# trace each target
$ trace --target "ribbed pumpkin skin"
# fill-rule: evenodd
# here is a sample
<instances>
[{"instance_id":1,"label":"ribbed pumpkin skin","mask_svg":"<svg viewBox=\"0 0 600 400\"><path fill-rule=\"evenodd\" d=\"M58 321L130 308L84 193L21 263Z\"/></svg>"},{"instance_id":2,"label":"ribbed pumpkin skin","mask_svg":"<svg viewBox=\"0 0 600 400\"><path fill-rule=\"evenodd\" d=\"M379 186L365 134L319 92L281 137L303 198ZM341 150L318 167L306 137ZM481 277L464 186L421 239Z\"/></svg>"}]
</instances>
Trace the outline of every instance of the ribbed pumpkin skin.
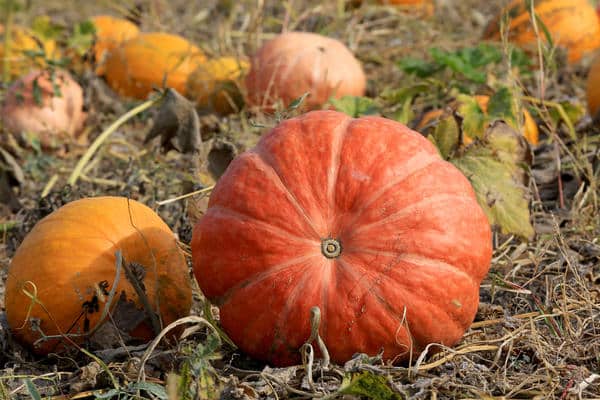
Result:
<instances>
[{"instance_id":1,"label":"ribbed pumpkin skin","mask_svg":"<svg viewBox=\"0 0 600 400\"><path fill-rule=\"evenodd\" d=\"M600 57L597 57L592 64L589 70L588 74L586 91L588 108L589 112L592 117L596 117L600 109Z\"/></svg>"},{"instance_id":2,"label":"ribbed pumpkin skin","mask_svg":"<svg viewBox=\"0 0 600 400\"><path fill-rule=\"evenodd\" d=\"M280 100L285 108L294 100L310 91L310 96L306 98L302 106L306 109L320 108L332 95L338 98L346 95L363 96L366 89L366 78L360 63L343 43L335 39L308 32L288 32L277 36L264 44L252 59L250 70L245 80L248 105L271 111Z\"/></svg>"},{"instance_id":3,"label":"ribbed pumpkin skin","mask_svg":"<svg viewBox=\"0 0 600 400\"><path fill-rule=\"evenodd\" d=\"M552 35L555 45L567 48L567 55L569 63L574 63L578 61L587 53L600 47L600 22L594 8L588 0L534 0L536 14L544 23ZM503 15L507 12L510 18L509 33L509 40L518 45L528 45L535 44L537 40L531 21L526 0L513 0L503 11L503 12L489 23L483 36L488 39L500 39L500 25ZM538 27L540 38L545 41L545 36L541 26Z\"/></svg>"},{"instance_id":4,"label":"ribbed pumpkin skin","mask_svg":"<svg viewBox=\"0 0 600 400\"><path fill-rule=\"evenodd\" d=\"M106 80L110 87L121 95L132 98L145 99L151 92L153 86L161 88L166 75L166 86L176 89L179 93L185 93L185 87L187 78L205 59L203 52L197 47L182 37L168 33L156 32L154 33L143 33L125 42L119 47L108 53L104 64Z\"/></svg>"},{"instance_id":5,"label":"ribbed pumpkin skin","mask_svg":"<svg viewBox=\"0 0 600 400\"><path fill-rule=\"evenodd\" d=\"M373 355L384 349L384 358L399 362L408 358L410 349L416 354L430 342L455 345L472 322L478 306L480 282L488 271L492 251L490 226L467 179L454 167L441 159L433 145L421 135L396 122L378 117L351 118L335 111L315 111L283 122L262 138L256 147L235 159L214 188L206 215L196 224L191 245L195 275L204 294L220 308L220 322L233 341L249 355L276 365L288 365L299 361L299 348L310 336L309 309L318 305L322 314L320 332L335 362L344 363L357 351ZM321 249L322 239L335 238L342 246L341 256L327 259Z\"/></svg>"},{"instance_id":6,"label":"ribbed pumpkin skin","mask_svg":"<svg viewBox=\"0 0 600 400\"><path fill-rule=\"evenodd\" d=\"M119 46L125 41L138 35L140 31L138 27L131 21L121 18L105 15L100 15L91 18L91 22L94 24L96 31L96 39L94 45L94 55L97 66L96 73L100 75L104 74L104 58L106 54Z\"/></svg>"},{"instance_id":7,"label":"ribbed pumpkin skin","mask_svg":"<svg viewBox=\"0 0 600 400\"><path fill-rule=\"evenodd\" d=\"M67 204L38 222L22 242L12 260L6 282L5 305L8 322L15 337L30 347L41 335L31 329L27 318L40 318L40 326L46 335L56 335L60 333L84 333L84 318L79 318L82 312L83 302L92 300L96 290L94 286L105 280L109 283L108 290L112 288L116 276L115 253L119 248L125 260L130 263L135 262L145 267L146 273L143 281L148 299L152 307L159 309L163 324L167 324L188 314L191 306L191 285L186 262L170 229L154 211L139 202L119 197L98 197L79 200ZM122 269L111 308L112 311L122 293L143 313L143 308L133 288ZM142 341L152 340L153 333L149 325L143 321L128 333ZM62 351L66 347L54 340L32 349L39 354ZM38 298L45 308L37 304L28 312L31 301L21 290L35 291L29 281L36 285ZM99 310L88 315L91 330L98 324L106 300L99 299ZM77 342L82 342L82 338L72 338Z\"/></svg>"}]
</instances>

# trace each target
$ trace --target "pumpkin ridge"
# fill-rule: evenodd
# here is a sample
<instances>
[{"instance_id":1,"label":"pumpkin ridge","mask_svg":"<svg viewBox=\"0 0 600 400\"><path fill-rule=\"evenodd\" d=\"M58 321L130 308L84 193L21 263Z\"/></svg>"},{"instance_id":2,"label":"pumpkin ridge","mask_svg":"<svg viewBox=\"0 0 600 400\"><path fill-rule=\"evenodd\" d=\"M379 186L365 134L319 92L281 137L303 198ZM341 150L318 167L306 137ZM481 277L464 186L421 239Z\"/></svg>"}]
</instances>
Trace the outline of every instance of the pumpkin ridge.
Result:
<instances>
[{"instance_id":1,"label":"pumpkin ridge","mask_svg":"<svg viewBox=\"0 0 600 400\"><path fill-rule=\"evenodd\" d=\"M314 257L321 257L320 253L316 254L306 254L276 265L274 265L267 267L260 273L249 276L243 281L238 283L230 288L221 296L215 297L211 299L214 304L220 307L224 306L229 302L236 291L242 288L251 287L256 285L276 274L307 260Z\"/></svg>"},{"instance_id":2,"label":"pumpkin ridge","mask_svg":"<svg viewBox=\"0 0 600 400\"><path fill-rule=\"evenodd\" d=\"M330 235L333 228L334 218L336 208L336 187L339 177L342 155L342 150L344 146L344 142L349 130L349 126L353 121L352 117L342 120L336 128L333 137L333 144L331 148L331 165L334 167L329 169L327 187L327 196L329 204L327 210L328 214L326 220L330 225L329 227Z\"/></svg>"},{"instance_id":3,"label":"pumpkin ridge","mask_svg":"<svg viewBox=\"0 0 600 400\"><path fill-rule=\"evenodd\" d=\"M287 299L285 304L279 315L279 318L274 325L274 339L268 353L268 358L272 360L272 357L277 350L278 345L283 345L290 349L294 348L285 339L286 335L281 335L281 330L285 328L285 326L288 321L288 316L296 303L298 296L305 292L305 286L308 282L309 278L312 278L311 274L306 270L300 281L296 282L294 287ZM306 269L316 268L316 266L308 266Z\"/></svg>"},{"instance_id":4,"label":"pumpkin ridge","mask_svg":"<svg viewBox=\"0 0 600 400\"><path fill-rule=\"evenodd\" d=\"M442 161L436 153L419 152L409 159L405 161L403 171L409 170L411 163L417 164L416 165L415 169L407 173L404 173L380 188L372 194L372 197L361 203L361 206L354 212L354 216L345 226L354 226L356 222L360 219L366 210L368 210L369 206L383 196L388 190L397 185L400 184L413 175L439 161Z\"/></svg>"},{"instance_id":5,"label":"pumpkin ridge","mask_svg":"<svg viewBox=\"0 0 600 400\"><path fill-rule=\"evenodd\" d=\"M410 204L403 208L385 217L368 224L361 225L349 231L349 235L348 238L352 238L355 234L390 223L403 218L406 214L410 214L420 207L443 201L443 200L454 199L465 202L470 202L471 199L465 198L463 194L449 193L440 193Z\"/></svg>"},{"instance_id":6,"label":"pumpkin ridge","mask_svg":"<svg viewBox=\"0 0 600 400\"><path fill-rule=\"evenodd\" d=\"M378 290L379 286L383 280L390 282L394 285L395 291L403 291L404 295L398 297L407 298L412 298L414 302L412 309L420 309L424 310L428 308L429 300L419 296L411 296L413 288L407 286L401 281L397 280L385 273L375 273L367 269L358 267L365 273L361 274L354 268L352 269L345 268L355 277L357 283L375 298L377 302L383 306L400 324L399 329L405 329L407 334L411 339L411 344L415 344L415 340L411 332L408 312L400 314L386 299ZM447 309L444 309L444 313L448 318L446 322L451 322L461 331L463 331L463 324L449 313ZM390 272L400 260L394 260L398 262L384 271ZM401 309L405 310L408 306L404 303ZM360 279L356 279L358 274L360 274ZM361 278L366 277L366 279Z\"/></svg>"},{"instance_id":7,"label":"pumpkin ridge","mask_svg":"<svg viewBox=\"0 0 600 400\"><path fill-rule=\"evenodd\" d=\"M308 239L302 236L297 235L294 231L281 228L271 224L220 204L211 207L211 213L214 218L221 218L226 219L230 217L246 221L257 227L277 236L299 242L310 244L316 243L317 241L313 239Z\"/></svg>"},{"instance_id":8,"label":"pumpkin ridge","mask_svg":"<svg viewBox=\"0 0 600 400\"><path fill-rule=\"evenodd\" d=\"M268 154L263 150L261 146L257 146L255 149L250 151L258 155L258 159L273 173L273 176L277 178L277 182L287 196L292 205L303 218L308 226L313 232L316 238L321 239L319 234L311 219L308 215L306 211L285 183L282 177L273 165Z\"/></svg>"}]
</instances>

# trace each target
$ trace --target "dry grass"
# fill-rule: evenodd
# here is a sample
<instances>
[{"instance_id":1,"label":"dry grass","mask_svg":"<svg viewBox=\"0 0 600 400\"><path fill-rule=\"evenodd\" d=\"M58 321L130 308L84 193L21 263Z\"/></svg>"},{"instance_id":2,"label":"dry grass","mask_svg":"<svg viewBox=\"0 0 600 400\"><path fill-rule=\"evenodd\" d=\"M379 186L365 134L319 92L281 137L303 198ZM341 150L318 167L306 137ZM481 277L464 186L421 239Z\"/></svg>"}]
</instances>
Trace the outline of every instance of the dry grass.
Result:
<instances>
[{"instance_id":1,"label":"dry grass","mask_svg":"<svg viewBox=\"0 0 600 400\"><path fill-rule=\"evenodd\" d=\"M543 124L543 143L536 148L531 185L534 195L532 209L538 237L529 243L497 234L492 268L481 289L481 305L475 321L459 346L416 361L409 367L387 367L377 357L356 359L343 366L333 366L323 371L316 361L312 385L306 377L306 366L273 370L242 356L226 343L219 348L221 358L202 365L204 386L221 385L224 398L335 397L345 375L366 370L385 376L395 392L407 398L425 399L450 398L557 398L561 399L600 398L600 214L599 210L600 138L598 128L585 121L576 126L578 140L572 140L563 125ZM415 19L385 7L364 5L356 9L343 9L343 2L196 1L142 1L141 25L144 30L166 30L182 34L198 43L208 54L251 54L264 39L284 29L311 30L339 38L350 46L364 63L369 79L369 95L376 98L387 89L409 86L412 79L394 65L403 56L425 57L431 45L447 49L477 44L487 19L500 8L501 2L439 0L436 16L427 20ZM26 181L18 193L24 209L16 215L3 208L2 221L18 221L18 225L4 234L0 264L7 266L15 246L38 219L65 202L84 195L104 194L127 195L155 207L184 243L189 243L191 230L185 201L175 201L157 207L157 203L198 189L190 158L174 152L161 154L156 147L142 144L152 113L145 113L117 130L84 171L76 188L61 188L86 148L77 146L65 156L21 154ZM57 398L93 398L92 389L111 389L115 380L124 387L138 379L145 349L132 349L128 357L104 353L105 365L80 354L73 358L35 359L10 339L4 324L0 324L0 398L28 398L27 378L43 394ZM207 361L216 350L201 355L193 344L211 337L205 328L199 328L174 348L158 348L146 363L144 382L163 383L172 394L173 380L167 373L179 369L185 360ZM545 101L584 100L584 75L588 62L575 67L545 68L521 85L534 97L540 93L540 76L544 76ZM68 1L34 1L32 11L15 16L25 23L36 14L46 13L67 24L104 12L119 14L134 1L104 1L97 4ZM255 143L263 129L252 123L255 119L267 125L274 124L273 118L250 116L243 112L226 117L202 116L205 133L230 140L243 149ZM113 98L103 101L91 95L88 106L92 115L89 133L92 138L133 104ZM445 99L424 96L413 105L416 113L441 105ZM208 317L198 290L194 313ZM47 183L54 174L57 179L49 196L39 199ZM207 398L215 395L207 388L199 391ZM549 116L540 106L539 120ZM383 115L394 107L384 103ZM3 303L3 288L0 284L0 307Z\"/></svg>"}]
</instances>

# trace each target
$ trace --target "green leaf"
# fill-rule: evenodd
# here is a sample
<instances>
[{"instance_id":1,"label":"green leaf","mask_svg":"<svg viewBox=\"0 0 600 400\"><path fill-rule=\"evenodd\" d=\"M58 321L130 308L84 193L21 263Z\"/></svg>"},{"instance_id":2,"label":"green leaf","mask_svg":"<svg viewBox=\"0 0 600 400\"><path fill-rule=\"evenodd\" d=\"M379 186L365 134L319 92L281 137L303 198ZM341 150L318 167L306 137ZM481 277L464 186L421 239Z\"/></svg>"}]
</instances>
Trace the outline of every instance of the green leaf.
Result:
<instances>
[{"instance_id":1,"label":"green leaf","mask_svg":"<svg viewBox=\"0 0 600 400\"><path fill-rule=\"evenodd\" d=\"M128 389L129 393L134 393L139 390L144 391L151 395L155 396L157 398L164 400L168 400L168 396L165 387L156 383L148 382L140 381L142 382L136 382L132 383Z\"/></svg>"},{"instance_id":2,"label":"green leaf","mask_svg":"<svg viewBox=\"0 0 600 400\"><path fill-rule=\"evenodd\" d=\"M441 117L432 134L428 137L436 146L444 159L448 159L455 153L459 146L459 128L456 119L451 115L446 115Z\"/></svg>"},{"instance_id":3,"label":"green leaf","mask_svg":"<svg viewBox=\"0 0 600 400\"><path fill-rule=\"evenodd\" d=\"M576 124L586 113L586 109L584 105L580 104L575 104L569 101L563 101L558 103L562 108L562 110L572 125ZM550 117L556 126L565 119L557 107L548 107Z\"/></svg>"},{"instance_id":4,"label":"green leaf","mask_svg":"<svg viewBox=\"0 0 600 400\"><path fill-rule=\"evenodd\" d=\"M426 78L432 76L444 67L437 64L414 58L407 57L399 61L398 64L401 70L409 74L417 75L420 78Z\"/></svg>"},{"instance_id":5,"label":"green leaf","mask_svg":"<svg viewBox=\"0 0 600 400\"><path fill-rule=\"evenodd\" d=\"M91 20L87 20L76 24L73 28L72 34L68 36L67 43L68 47L75 50L79 55L83 55L92 45L95 37L96 31L95 26Z\"/></svg>"},{"instance_id":6,"label":"green leaf","mask_svg":"<svg viewBox=\"0 0 600 400\"><path fill-rule=\"evenodd\" d=\"M50 17L46 15L42 15L35 18L31 25L31 31L35 34L40 38L45 39L55 39L63 32L63 27L53 23L50 18Z\"/></svg>"},{"instance_id":7,"label":"green leaf","mask_svg":"<svg viewBox=\"0 0 600 400\"><path fill-rule=\"evenodd\" d=\"M37 389L33 383L28 377L25 381L26 386L30 396L33 400L41 400L41 396Z\"/></svg>"},{"instance_id":8,"label":"green leaf","mask_svg":"<svg viewBox=\"0 0 600 400\"><path fill-rule=\"evenodd\" d=\"M466 95L459 95L457 99L459 106L457 111L462 118L462 130L463 134L473 139L482 137L488 120L488 118L481 108L475 97Z\"/></svg>"},{"instance_id":9,"label":"green leaf","mask_svg":"<svg viewBox=\"0 0 600 400\"><path fill-rule=\"evenodd\" d=\"M429 49L432 57L439 65L444 65L454 71L460 73L473 82L482 84L486 82L486 76L485 72L476 70L476 67L463 58L460 53L450 53L442 51L436 48Z\"/></svg>"},{"instance_id":10,"label":"green leaf","mask_svg":"<svg viewBox=\"0 0 600 400\"><path fill-rule=\"evenodd\" d=\"M373 115L379 113L379 108L375 102L371 98L356 96L344 96L338 99L332 98L328 102L333 105L336 110L343 112L354 118L366 115Z\"/></svg>"},{"instance_id":11,"label":"green leaf","mask_svg":"<svg viewBox=\"0 0 600 400\"><path fill-rule=\"evenodd\" d=\"M502 87L491 96L488 103L487 112L489 119L493 121L499 119L503 120L515 129L520 130L520 124L519 109L517 106L517 101L513 93L506 87Z\"/></svg>"},{"instance_id":12,"label":"green leaf","mask_svg":"<svg viewBox=\"0 0 600 400\"><path fill-rule=\"evenodd\" d=\"M530 219L529 204L529 191L526 184L528 178L526 165L531 162L531 157L526 140L517 132L505 123L499 121L490 125L481 141L475 142L466 148L464 152L450 161L465 174L472 184L479 203L488 217L491 224L499 227L503 233L516 235L526 239L532 239L534 232Z\"/></svg>"},{"instance_id":13,"label":"green leaf","mask_svg":"<svg viewBox=\"0 0 600 400\"><path fill-rule=\"evenodd\" d=\"M386 377L381 375L376 375L370 372L365 372L351 376L346 376L339 391L340 394L352 395L377 400L403 400L403 397L392 389L389 385Z\"/></svg>"}]
</instances>

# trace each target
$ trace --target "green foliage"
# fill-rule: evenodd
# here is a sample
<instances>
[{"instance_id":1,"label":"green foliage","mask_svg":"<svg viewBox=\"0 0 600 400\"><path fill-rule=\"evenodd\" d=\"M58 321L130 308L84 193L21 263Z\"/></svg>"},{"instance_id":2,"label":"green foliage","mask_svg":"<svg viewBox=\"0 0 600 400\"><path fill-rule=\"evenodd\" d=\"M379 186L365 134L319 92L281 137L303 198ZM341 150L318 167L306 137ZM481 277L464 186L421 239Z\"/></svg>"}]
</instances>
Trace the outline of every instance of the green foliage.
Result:
<instances>
[{"instance_id":1,"label":"green foliage","mask_svg":"<svg viewBox=\"0 0 600 400\"><path fill-rule=\"evenodd\" d=\"M479 203L488 217L491 224L499 227L503 233L516 235L526 239L531 239L535 233L530 220L529 205L529 191L525 184L527 180L527 172L523 165L531 161L528 145L523 137L508 125L498 121L490 126L481 140L475 142L467 147L450 161L465 174L473 186Z\"/></svg>"},{"instance_id":2,"label":"green foliage","mask_svg":"<svg viewBox=\"0 0 600 400\"><path fill-rule=\"evenodd\" d=\"M359 374L349 375L345 376L340 389L339 392L341 394L376 400L402 400L403 398L400 394L394 391L389 385L387 378L384 376L375 374L367 371Z\"/></svg>"},{"instance_id":3,"label":"green foliage","mask_svg":"<svg viewBox=\"0 0 600 400\"><path fill-rule=\"evenodd\" d=\"M95 399L102 400L111 400L115 399L124 400L131 400L143 398L146 399L151 399L168 400L168 396L164 386L155 383L147 382L132 382L123 388L114 388L107 391L94 393ZM143 397L140 393L144 393Z\"/></svg>"},{"instance_id":4,"label":"green foliage","mask_svg":"<svg viewBox=\"0 0 600 400\"><path fill-rule=\"evenodd\" d=\"M337 110L347 114L354 118L356 118L367 115L379 114L379 108L375 102L371 98L356 96L344 96L339 99L332 98L328 101Z\"/></svg>"},{"instance_id":5,"label":"green foliage","mask_svg":"<svg viewBox=\"0 0 600 400\"><path fill-rule=\"evenodd\" d=\"M443 72L450 72L453 79L447 83L457 88L463 92L470 92L466 87L470 84L485 84L487 80L487 69L491 66L498 66L504 62L505 57L501 46L487 43L481 43L473 47L466 47L451 51L447 51L434 47L429 50L430 61L411 58L405 58L399 61L398 65L405 72L421 78L432 78ZM528 74L531 63L527 55L520 48L512 47L507 55L511 65L518 68L521 74Z\"/></svg>"},{"instance_id":6,"label":"green foliage","mask_svg":"<svg viewBox=\"0 0 600 400\"><path fill-rule=\"evenodd\" d=\"M96 31L95 26L92 21L87 20L74 25L72 33L68 36L66 41L67 47L74 50L80 56L86 53L91 47L93 43L95 37Z\"/></svg>"},{"instance_id":7,"label":"green foliage","mask_svg":"<svg viewBox=\"0 0 600 400\"><path fill-rule=\"evenodd\" d=\"M33 383L30 379L26 379L25 382L26 387L28 392L30 396L33 400L41 400L41 395Z\"/></svg>"}]
</instances>

